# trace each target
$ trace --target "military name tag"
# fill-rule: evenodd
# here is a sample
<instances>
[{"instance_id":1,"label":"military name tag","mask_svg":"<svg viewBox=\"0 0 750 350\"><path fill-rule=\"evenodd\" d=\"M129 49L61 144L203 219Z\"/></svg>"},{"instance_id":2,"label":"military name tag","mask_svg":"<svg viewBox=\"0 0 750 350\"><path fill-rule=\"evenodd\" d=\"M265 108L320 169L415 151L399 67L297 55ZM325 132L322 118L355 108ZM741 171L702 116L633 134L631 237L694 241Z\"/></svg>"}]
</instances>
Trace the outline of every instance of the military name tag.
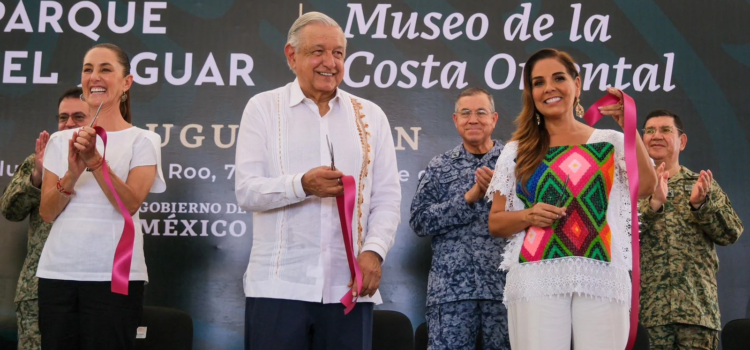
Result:
<instances>
[{"instance_id":1,"label":"military name tag","mask_svg":"<svg viewBox=\"0 0 750 350\"><path fill-rule=\"evenodd\" d=\"M439 182L443 184L448 183L455 181L458 177L458 175L456 174L447 174L447 176L440 177Z\"/></svg>"}]
</instances>

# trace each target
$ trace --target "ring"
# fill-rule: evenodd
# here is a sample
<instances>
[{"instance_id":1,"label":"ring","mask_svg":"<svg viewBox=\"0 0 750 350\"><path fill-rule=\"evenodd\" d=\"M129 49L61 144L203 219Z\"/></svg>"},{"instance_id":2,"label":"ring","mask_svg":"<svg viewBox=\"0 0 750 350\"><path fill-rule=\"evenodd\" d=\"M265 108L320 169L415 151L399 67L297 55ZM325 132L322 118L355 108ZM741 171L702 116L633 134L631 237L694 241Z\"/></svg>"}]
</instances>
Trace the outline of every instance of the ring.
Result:
<instances>
[{"instance_id":1,"label":"ring","mask_svg":"<svg viewBox=\"0 0 750 350\"><path fill-rule=\"evenodd\" d=\"M339 185L342 185L342 182L341 178L338 178L337 180Z\"/></svg>"},{"instance_id":2,"label":"ring","mask_svg":"<svg viewBox=\"0 0 750 350\"><path fill-rule=\"evenodd\" d=\"M556 214L556 219L559 219L559 214Z\"/></svg>"},{"instance_id":3,"label":"ring","mask_svg":"<svg viewBox=\"0 0 750 350\"><path fill-rule=\"evenodd\" d=\"M620 110L624 110L624 105L622 104L620 104L619 108Z\"/></svg>"}]
</instances>

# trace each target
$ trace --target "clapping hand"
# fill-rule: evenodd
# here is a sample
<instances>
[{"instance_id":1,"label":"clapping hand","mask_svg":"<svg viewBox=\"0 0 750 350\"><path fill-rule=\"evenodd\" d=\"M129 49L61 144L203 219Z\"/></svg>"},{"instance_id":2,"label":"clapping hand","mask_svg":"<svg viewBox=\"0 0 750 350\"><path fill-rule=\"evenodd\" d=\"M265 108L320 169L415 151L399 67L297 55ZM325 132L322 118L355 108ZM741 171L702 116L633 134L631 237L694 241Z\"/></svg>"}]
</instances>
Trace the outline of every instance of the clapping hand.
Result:
<instances>
[{"instance_id":1,"label":"clapping hand","mask_svg":"<svg viewBox=\"0 0 750 350\"><path fill-rule=\"evenodd\" d=\"M96 138L97 136L96 131L93 127L85 126L80 129L77 132L74 136L73 145L79 154L81 159L88 165L96 163L100 157L96 148Z\"/></svg>"},{"instance_id":2,"label":"clapping hand","mask_svg":"<svg viewBox=\"0 0 750 350\"><path fill-rule=\"evenodd\" d=\"M657 182L649 204L654 211L659 210L666 201L668 193L668 188L669 172L665 170L665 163L662 163L657 169Z\"/></svg>"},{"instance_id":3,"label":"clapping hand","mask_svg":"<svg viewBox=\"0 0 750 350\"><path fill-rule=\"evenodd\" d=\"M42 131L36 140L35 151L35 166L31 176L31 180L33 185L38 188L41 186L43 170L43 164L44 156L47 144L49 140L49 135L47 131Z\"/></svg>"},{"instance_id":4,"label":"clapping hand","mask_svg":"<svg viewBox=\"0 0 750 350\"><path fill-rule=\"evenodd\" d=\"M485 166L478 168L475 172L475 183L470 190L465 193L464 197L467 203L471 204L476 202L483 198L487 191L491 181L494 174L493 170Z\"/></svg>"},{"instance_id":5,"label":"clapping hand","mask_svg":"<svg viewBox=\"0 0 750 350\"><path fill-rule=\"evenodd\" d=\"M78 131L74 132L72 137L69 141L68 154L68 174L72 175L77 180L86 168L86 164L77 149L75 145L78 138Z\"/></svg>"},{"instance_id":6,"label":"clapping hand","mask_svg":"<svg viewBox=\"0 0 750 350\"><path fill-rule=\"evenodd\" d=\"M711 170L701 170L698 181L694 185L691 192L690 198L690 202L691 206L695 209L699 208L706 200L709 193L711 185L713 181L713 176Z\"/></svg>"}]
</instances>

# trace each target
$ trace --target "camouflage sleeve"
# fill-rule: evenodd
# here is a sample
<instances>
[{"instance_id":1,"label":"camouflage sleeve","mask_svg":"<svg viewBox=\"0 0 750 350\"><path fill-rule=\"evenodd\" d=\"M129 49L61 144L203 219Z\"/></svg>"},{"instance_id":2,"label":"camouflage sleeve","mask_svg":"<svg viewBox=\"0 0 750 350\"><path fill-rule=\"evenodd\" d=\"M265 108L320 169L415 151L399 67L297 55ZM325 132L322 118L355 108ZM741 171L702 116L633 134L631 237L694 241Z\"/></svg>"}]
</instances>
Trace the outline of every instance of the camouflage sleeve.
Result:
<instances>
[{"instance_id":1,"label":"camouflage sleeve","mask_svg":"<svg viewBox=\"0 0 750 350\"><path fill-rule=\"evenodd\" d=\"M0 210L5 218L11 221L22 221L29 215L32 210L37 210L40 203L41 195L41 190L35 187L31 182L30 177L34 169L34 156L32 155L26 159L22 165L17 169L11 181L0 199Z\"/></svg>"},{"instance_id":2,"label":"camouflage sleeve","mask_svg":"<svg viewBox=\"0 0 750 350\"><path fill-rule=\"evenodd\" d=\"M642 231L646 232L651 230L655 221L664 216L664 207L662 206L658 211L654 211L649 204L651 198L649 195L649 198L640 200L638 202L639 220L640 226Z\"/></svg>"},{"instance_id":3,"label":"camouflage sleeve","mask_svg":"<svg viewBox=\"0 0 750 350\"><path fill-rule=\"evenodd\" d=\"M701 229L714 243L724 246L732 244L737 241L743 230L742 222L734 210L728 197L714 180L708 199L705 204L697 210L691 210L691 214Z\"/></svg>"},{"instance_id":4,"label":"camouflage sleeve","mask_svg":"<svg viewBox=\"0 0 750 350\"><path fill-rule=\"evenodd\" d=\"M446 201L440 201L441 193L435 175L436 169L432 167L428 166L419 184L416 195L414 197L411 206L411 213L409 223L414 232L420 237L442 235L453 231L457 231L461 227L472 223L477 215L477 211L465 201L464 193L458 193L452 196Z\"/></svg>"}]
</instances>

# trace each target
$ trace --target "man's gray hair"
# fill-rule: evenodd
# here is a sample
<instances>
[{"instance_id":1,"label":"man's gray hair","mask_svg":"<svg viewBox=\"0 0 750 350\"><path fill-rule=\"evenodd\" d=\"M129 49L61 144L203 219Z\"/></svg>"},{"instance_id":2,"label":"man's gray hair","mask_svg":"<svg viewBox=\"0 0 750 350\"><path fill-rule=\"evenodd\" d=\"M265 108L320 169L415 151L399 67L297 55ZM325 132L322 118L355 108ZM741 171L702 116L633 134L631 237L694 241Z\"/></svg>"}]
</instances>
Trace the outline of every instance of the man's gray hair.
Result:
<instances>
[{"instance_id":1,"label":"man's gray hair","mask_svg":"<svg viewBox=\"0 0 750 350\"><path fill-rule=\"evenodd\" d=\"M488 112L495 113L495 108L494 99L492 95L484 89L476 87L472 87L462 91L457 98L455 103L455 107L454 111L458 114L458 102L462 97L473 96L483 94L487 96L489 100L491 110Z\"/></svg>"},{"instance_id":2,"label":"man's gray hair","mask_svg":"<svg viewBox=\"0 0 750 350\"><path fill-rule=\"evenodd\" d=\"M304 27L311 24L322 24L329 27L335 27L342 29L337 22L330 17L322 13L313 11L304 14L297 19L292 25L288 33L287 42L297 53L301 44L299 37L299 34ZM346 47L347 43L346 37L344 35L344 47ZM291 71L293 70L288 61L286 61Z\"/></svg>"},{"instance_id":3,"label":"man's gray hair","mask_svg":"<svg viewBox=\"0 0 750 350\"><path fill-rule=\"evenodd\" d=\"M299 34L304 27L311 24L322 24L331 27L341 28L337 22L330 17L320 12L308 12L299 17L292 25L288 33L287 44L291 45L297 53L300 46ZM346 47L346 39L344 36L344 44Z\"/></svg>"}]
</instances>

